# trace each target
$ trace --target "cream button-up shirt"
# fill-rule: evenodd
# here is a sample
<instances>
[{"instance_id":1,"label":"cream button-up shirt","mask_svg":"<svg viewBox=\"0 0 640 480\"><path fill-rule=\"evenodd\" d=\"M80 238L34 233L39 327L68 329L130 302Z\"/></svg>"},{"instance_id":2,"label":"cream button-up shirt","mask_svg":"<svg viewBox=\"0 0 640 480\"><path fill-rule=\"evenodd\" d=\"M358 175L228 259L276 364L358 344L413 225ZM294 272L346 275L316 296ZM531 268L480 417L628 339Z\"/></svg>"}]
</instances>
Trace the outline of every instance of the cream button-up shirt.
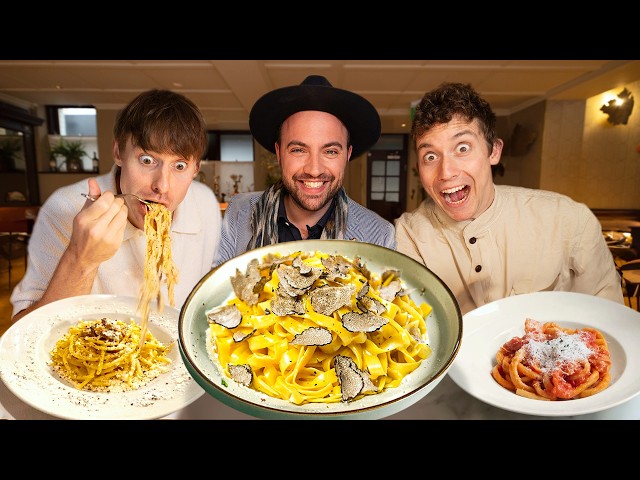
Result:
<instances>
[{"instance_id":1,"label":"cream button-up shirt","mask_svg":"<svg viewBox=\"0 0 640 480\"><path fill-rule=\"evenodd\" d=\"M483 305L508 296L533 292L552 290L585 293L624 303L619 276L615 268L613 257L606 244L599 221L587 206L559 193L497 184L495 199L490 208L474 220L455 222L439 210L430 198L425 199L415 211L405 213L395 221L397 249L425 265L446 283L456 298L463 314Z\"/></svg>"}]
</instances>

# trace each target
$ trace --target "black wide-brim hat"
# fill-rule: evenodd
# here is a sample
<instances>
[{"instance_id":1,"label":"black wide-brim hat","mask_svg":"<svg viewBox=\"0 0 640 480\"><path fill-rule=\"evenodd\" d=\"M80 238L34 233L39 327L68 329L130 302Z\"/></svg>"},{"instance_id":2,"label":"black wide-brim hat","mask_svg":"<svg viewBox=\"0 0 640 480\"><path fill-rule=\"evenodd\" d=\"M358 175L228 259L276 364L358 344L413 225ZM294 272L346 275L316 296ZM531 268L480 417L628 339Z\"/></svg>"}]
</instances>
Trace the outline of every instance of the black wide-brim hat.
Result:
<instances>
[{"instance_id":1,"label":"black wide-brim hat","mask_svg":"<svg viewBox=\"0 0 640 480\"><path fill-rule=\"evenodd\" d=\"M355 158L371 148L379 139L381 132L381 121L378 113L374 106L362 96L349 91L333 87L324 76L310 75L299 85L280 88L267 93L257 100L250 112L249 123L252 135L266 149L274 153L280 127L289 116L301 111L320 111L329 113L341 120L349 132L351 144L353 148L351 158Z\"/></svg>"}]
</instances>

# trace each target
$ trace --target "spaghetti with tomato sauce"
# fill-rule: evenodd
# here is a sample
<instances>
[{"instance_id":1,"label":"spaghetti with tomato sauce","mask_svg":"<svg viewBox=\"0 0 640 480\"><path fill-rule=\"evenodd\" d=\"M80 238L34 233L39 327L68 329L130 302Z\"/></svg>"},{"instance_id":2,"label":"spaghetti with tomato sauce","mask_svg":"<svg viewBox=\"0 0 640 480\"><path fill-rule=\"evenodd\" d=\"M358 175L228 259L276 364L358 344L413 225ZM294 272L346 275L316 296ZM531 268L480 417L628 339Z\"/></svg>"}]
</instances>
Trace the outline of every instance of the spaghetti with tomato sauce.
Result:
<instances>
[{"instance_id":1,"label":"spaghetti with tomato sauce","mask_svg":"<svg viewBox=\"0 0 640 480\"><path fill-rule=\"evenodd\" d=\"M611 359L607 343L601 332L594 328L569 329L552 322L543 323L532 319L525 319L525 335L514 337L503 344L496 354L496 363L491 372L494 379L502 386L522 396L542 400L564 400L587 397L606 389L610 382Z\"/></svg>"}]
</instances>

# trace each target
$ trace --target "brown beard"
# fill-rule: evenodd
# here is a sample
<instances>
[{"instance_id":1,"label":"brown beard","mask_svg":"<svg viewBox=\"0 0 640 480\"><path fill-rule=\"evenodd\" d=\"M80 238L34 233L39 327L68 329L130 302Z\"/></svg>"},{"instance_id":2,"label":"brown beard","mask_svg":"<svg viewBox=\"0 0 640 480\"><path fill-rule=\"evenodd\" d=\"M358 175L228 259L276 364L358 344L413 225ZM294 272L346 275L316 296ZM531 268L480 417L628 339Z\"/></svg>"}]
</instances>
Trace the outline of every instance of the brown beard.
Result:
<instances>
[{"instance_id":1,"label":"brown beard","mask_svg":"<svg viewBox=\"0 0 640 480\"><path fill-rule=\"evenodd\" d=\"M316 211L320 210L329 204L340 189L342 185L335 184L330 182L330 188L324 192L321 196L310 197L299 193L297 179L282 178L282 180L285 188L294 202L303 209L309 211ZM332 176L331 181L335 180Z\"/></svg>"}]
</instances>

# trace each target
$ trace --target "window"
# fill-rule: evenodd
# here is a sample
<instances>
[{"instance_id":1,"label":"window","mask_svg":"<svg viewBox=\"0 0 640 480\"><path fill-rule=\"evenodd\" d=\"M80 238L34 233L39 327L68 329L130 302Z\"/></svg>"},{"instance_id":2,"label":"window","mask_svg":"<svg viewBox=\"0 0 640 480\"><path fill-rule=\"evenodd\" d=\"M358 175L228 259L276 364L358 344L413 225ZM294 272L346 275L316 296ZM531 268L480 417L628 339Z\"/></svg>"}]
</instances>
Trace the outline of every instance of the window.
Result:
<instances>
[{"instance_id":1,"label":"window","mask_svg":"<svg viewBox=\"0 0 640 480\"><path fill-rule=\"evenodd\" d=\"M71 136L78 137L82 136L95 137L97 133L96 126L96 111L95 107L56 106L47 105L46 110L48 132L50 135Z\"/></svg>"},{"instance_id":2,"label":"window","mask_svg":"<svg viewBox=\"0 0 640 480\"><path fill-rule=\"evenodd\" d=\"M207 160L219 160L225 162L254 162L253 136L247 132L215 131L211 130L208 133L209 142L207 151L204 158Z\"/></svg>"},{"instance_id":3,"label":"window","mask_svg":"<svg viewBox=\"0 0 640 480\"><path fill-rule=\"evenodd\" d=\"M58 111L59 116L60 134L64 136L96 136L96 110L93 108L60 108Z\"/></svg>"},{"instance_id":4,"label":"window","mask_svg":"<svg viewBox=\"0 0 640 480\"><path fill-rule=\"evenodd\" d=\"M49 136L50 149L59 144L62 139L66 142L80 142L86 154L82 158L82 165L80 169L74 168L71 171L76 172L93 172L92 160L93 154L98 152L97 139L96 109L91 106L58 106L46 105L46 111L47 125ZM70 171L65 162L64 160L58 157L56 169L63 171Z\"/></svg>"}]
</instances>

